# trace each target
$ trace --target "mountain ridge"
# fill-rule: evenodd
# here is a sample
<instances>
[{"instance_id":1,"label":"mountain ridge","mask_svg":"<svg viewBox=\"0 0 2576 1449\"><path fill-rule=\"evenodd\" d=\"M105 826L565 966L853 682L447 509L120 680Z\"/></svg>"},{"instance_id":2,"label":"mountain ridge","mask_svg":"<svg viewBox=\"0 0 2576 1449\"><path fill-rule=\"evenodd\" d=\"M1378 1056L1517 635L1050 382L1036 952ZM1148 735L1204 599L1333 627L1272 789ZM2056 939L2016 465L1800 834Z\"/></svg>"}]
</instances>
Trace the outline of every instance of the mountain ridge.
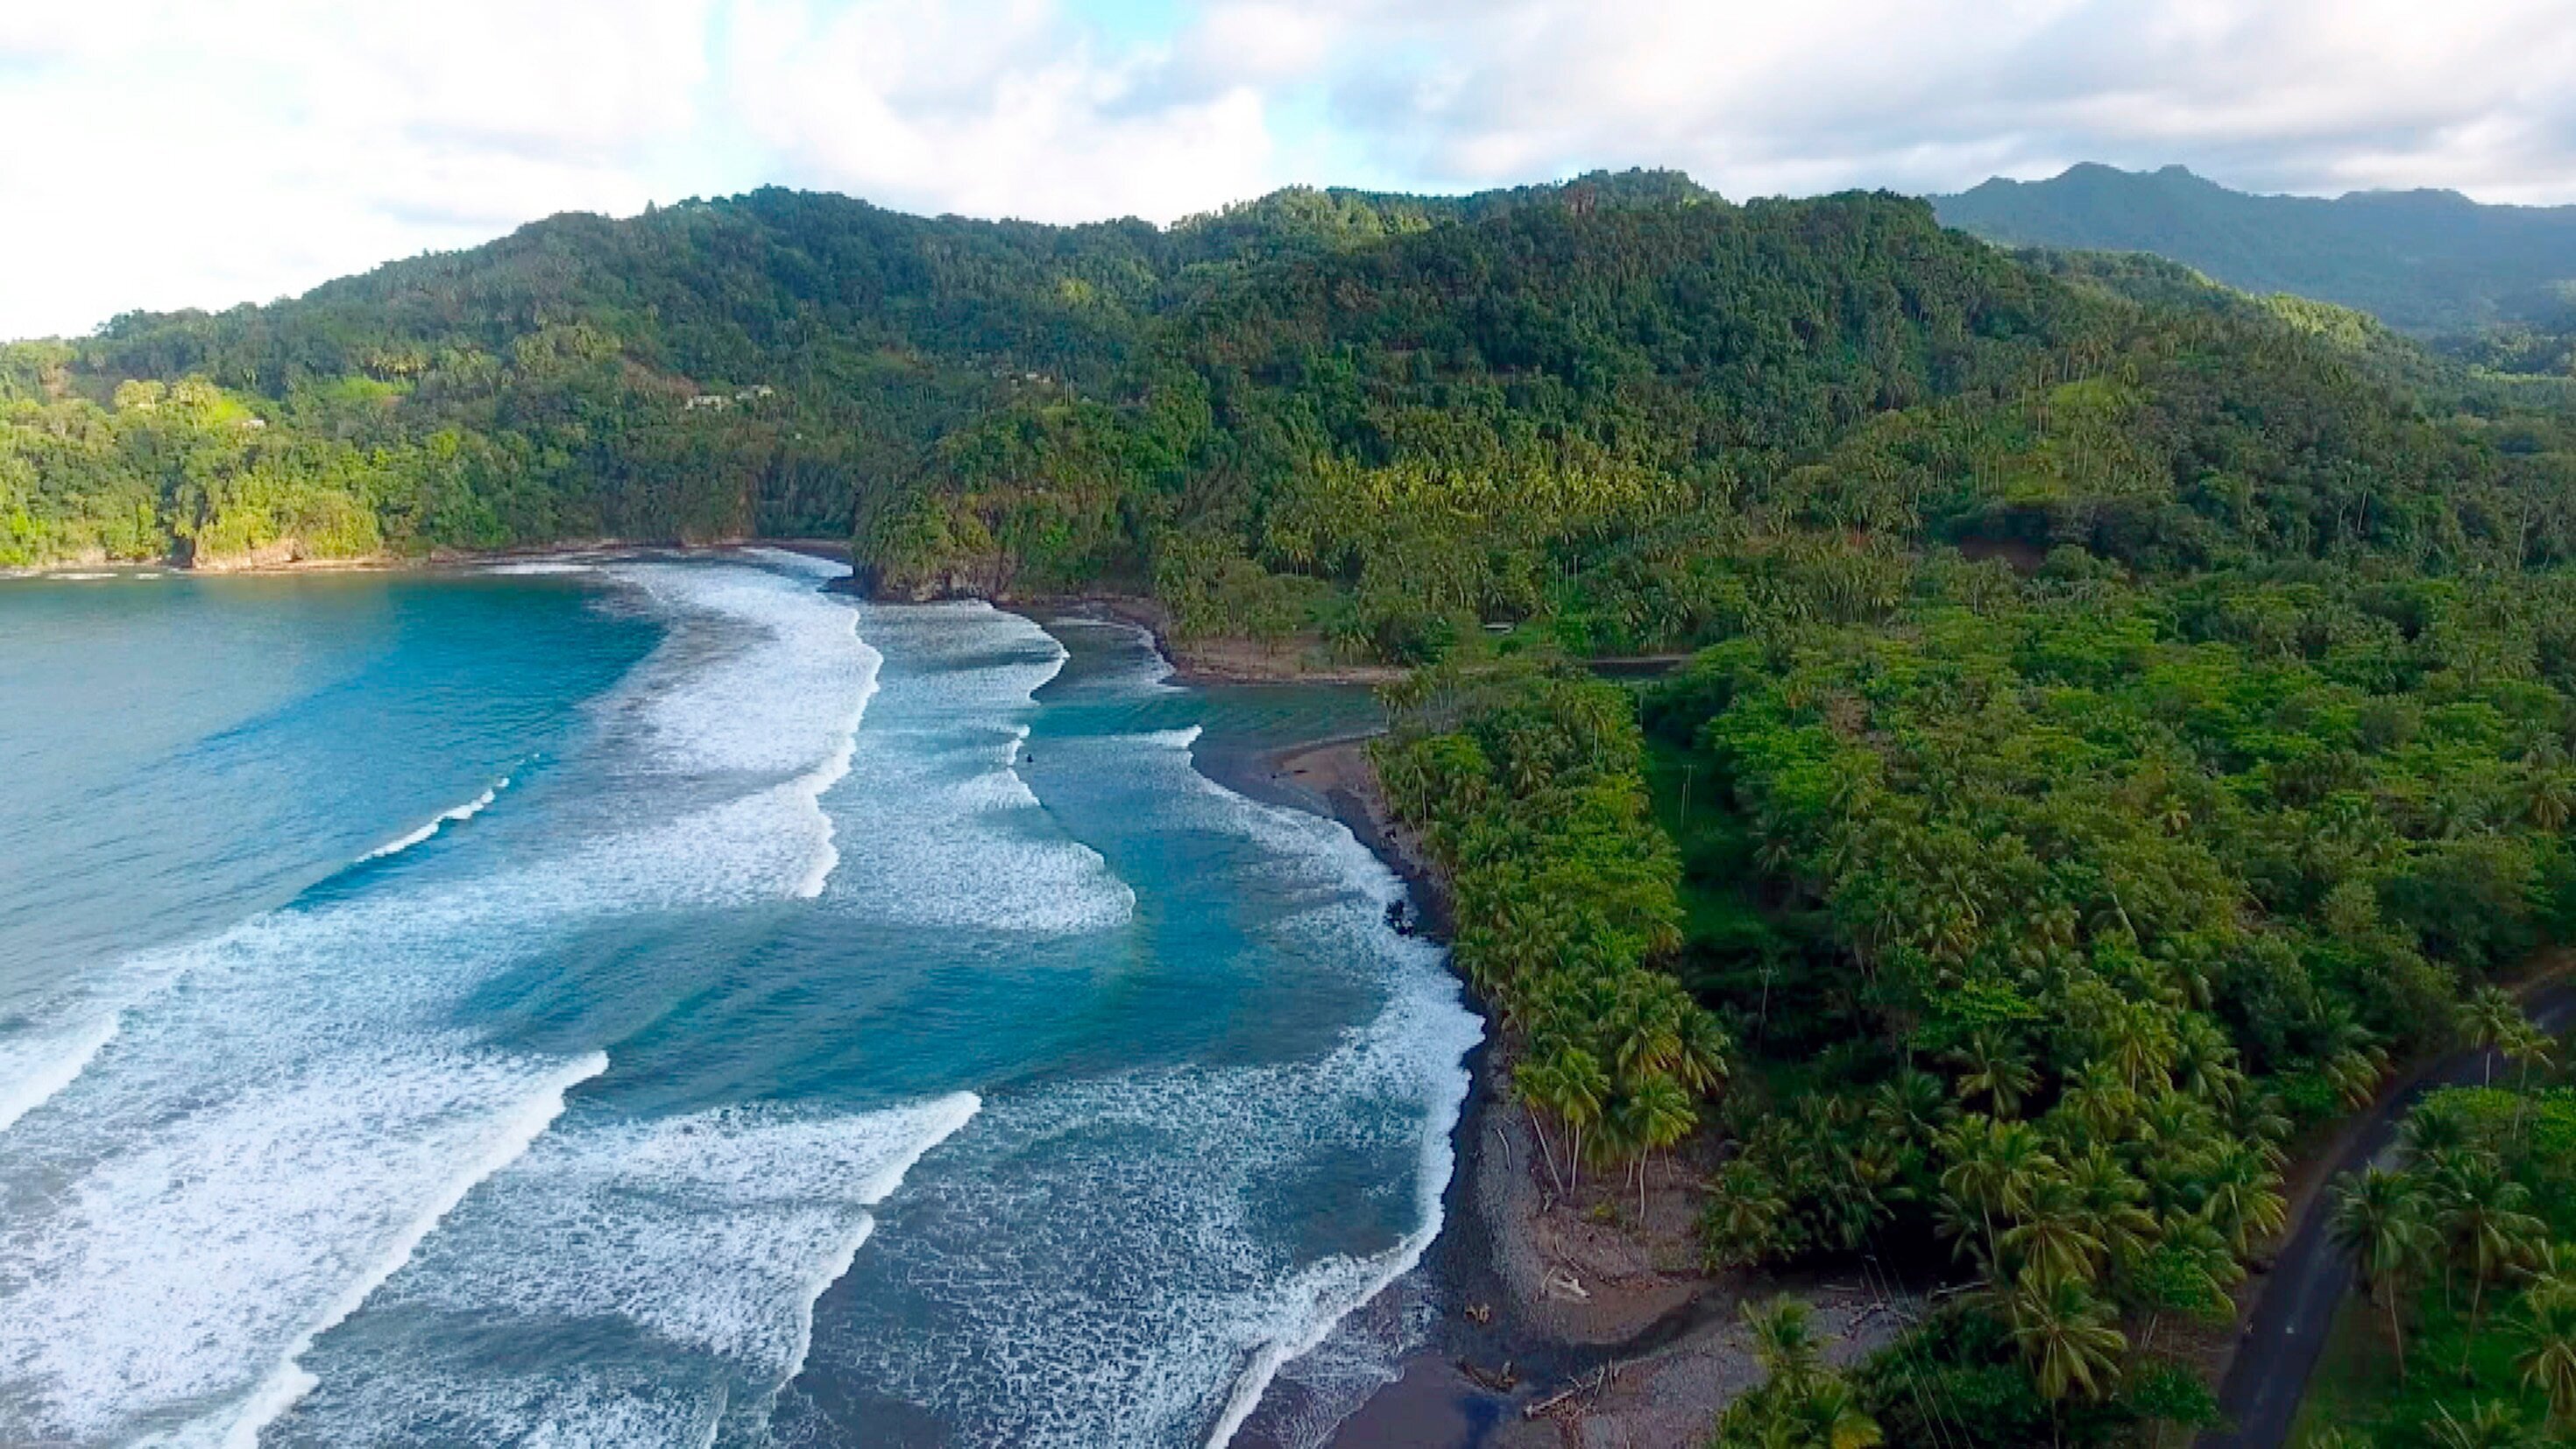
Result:
<instances>
[{"instance_id":1,"label":"mountain ridge","mask_svg":"<svg viewBox=\"0 0 2576 1449\"><path fill-rule=\"evenodd\" d=\"M2192 266L2229 285L2257 292L2286 292L2367 310L2398 329L2425 338L2502 324L2551 324L2576 313L2576 206L2494 206L2449 190L2354 191L2335 198L2240 193L2175 164L2143 173L2083 162L2046 181L1991 179L1961 193L1928 197L1943 222L2006 245L2152 252Z\"/></svg>"}]
</instances>

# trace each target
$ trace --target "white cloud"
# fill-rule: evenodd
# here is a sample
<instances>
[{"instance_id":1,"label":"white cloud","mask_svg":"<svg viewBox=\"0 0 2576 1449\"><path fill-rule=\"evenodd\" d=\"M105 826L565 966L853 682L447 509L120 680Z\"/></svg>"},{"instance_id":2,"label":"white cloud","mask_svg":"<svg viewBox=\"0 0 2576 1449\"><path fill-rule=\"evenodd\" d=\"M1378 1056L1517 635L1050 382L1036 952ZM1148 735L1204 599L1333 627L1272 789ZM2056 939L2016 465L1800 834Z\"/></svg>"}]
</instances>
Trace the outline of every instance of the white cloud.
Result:
<instances>
[{"instance_id":1,"label":"white cloud","mask_svg":"<svg viewBox=\"0 0 2576 1449\"><path fill-rule=\"evenodd\" d=\"M1867 186L1951 190L1993 173L2039 176L2087 158L2134 166L2181 161L2232 185L2328 193L2363 186L2450 185L2487 200L2576 202L2576 0L2163 0L1262 0L1200 0L1164 35L1112 42L1088 17L1123 0L462 0L430 7L305 0L128 0L118 5L0 3L0 335L82 330L116 310L259 301L425 248L468 245L561 209L631 212L647 201L775 183L836 188L909 209L1068 220L1135 214L1162 221L1297 180L1459 187L1519 183L1601 166L1676 165L1732 196Z\"/></svg>"},{"instance_id":2,"label":"white cloud","mask_svg":"<svg viewBox=\"0 0 2576 1449\"><path fill-rule=\"evenodd\" d=\"M1154 93L1167 68L1159 56L1104 56L1074 20L1044 0L970 0L935 8L893 0L826 6L795 0L746 0L734 8L729 104L787 175L901 207L1070 222L1136 213L1158 221L1261 189L1269 181L1271 154L1261 94L1249 83L1232 83L1194 95Z\"/></svg>"},{"instance_id":3,"label":"white cloud","mask_svg":"<svg viewBox=\"0 0 2576 1449\"><path fill-rule=\"evenodd\" d=\"M1656 0L1587 4L1494 0L1470 19L1446 8L1340 0L1337 51L1361 58L1334 81L1341 121L1409 152L1412 172L1467 186L1601 165L1679 165L1733 195L1839 187L1958 188L1993 170L2042 175L2087 158L2138 164L2183 160L2245 185L2323 191L2370 185L2454 185L2493 200L2576 200L2576 144L2567 97L2576 94L2576 17L2567 0L2477 0L2443 7L2398 0L1962 0L1814 0L1795 6Z\"/></svg>"}]
</instances>

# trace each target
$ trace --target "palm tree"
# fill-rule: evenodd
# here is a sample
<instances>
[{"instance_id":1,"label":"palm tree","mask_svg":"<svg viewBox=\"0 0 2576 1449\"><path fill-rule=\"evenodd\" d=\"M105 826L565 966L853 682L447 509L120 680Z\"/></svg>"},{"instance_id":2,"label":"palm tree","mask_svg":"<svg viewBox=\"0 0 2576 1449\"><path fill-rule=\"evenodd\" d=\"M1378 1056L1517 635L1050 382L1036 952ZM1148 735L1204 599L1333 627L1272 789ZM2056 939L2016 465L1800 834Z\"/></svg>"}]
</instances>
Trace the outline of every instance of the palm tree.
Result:
<instances>
[{"instance_id":1,"label":"palm tree","mask_svg":"<svg viewBox=\"0 0 2576 1449\"><path fill-rule=\"evenodd\" d=\"M2098 1242L2111 1264L2129 1264L2139 1259L2157 1228L2156 1219L2141 1206L2145 1188L2108 1150L2098 1146L2068 1163L2068 1180L2079 1203L2088 1233Z\"/></svg>"},{"instance_id":2,"label":"palm tree","mask_svg":"<svg viewBox=\"0 0 2576 1449\"><path fill-rule=\"evenodd\" d=\"M2225 1235L2231 1248L2241 1256L2248 1252L2256 1240L2281 1230L2286 1221L2286 1203L2275 1186L2275 1177L2260 1153L2238 1141L2220 1145L2210 1155L2201 1178L2204 1216Z\"/></svg>"},{"instance_id":3,"label":"palm tree","mask_svg":"<svg viewBox=\"0 0 2576 1449\"><path fill-rule=\"evenodd\" d=\"M1952 1107L1936 1075L1908 1067L1878 1088L1871 1098L1868 1113L1873 1136L1905 1146L1926 1144L1947 1121Z\"/></svg>"},{"instance_id":4,"label":"palm tree","mask_svg":"<svg viewBox=\"0 0 2576 1449\"><path fill-rule=\"evenodd\" d=\"M1812 1385L1796 1402L1788 1414L1803 1430L1805 1445L1817 1449L1873 1449L1884 1442L1882 1426L1862 1408L1856 1391L1839 1376L1830 1376Z\"/></svg>"},{"instance_id":5,"label":"palm tree","mask_svg":"<svg viewBox=\"0 0 2576 1449\"><path fill-rule=\"evenodd\" d=\"M2002 1236L2002 1244L2017 1254L2026 1271L2048 1281L2064 1279L2090 1284L2104 1250L2103 1242L2089 1230L2088 1216L2073 1186L2062 1177L2047 1176L2034 1183L2028 1207Z\"/></svg>"},{"instance_id":6,"label":"palm tree","mask_svg":"<svg viewBox=\"0 0 2576 1449\"><path fill-rule=\"evenodd\" d=\"M1791 1204L1781 1195L1771 1177L1739 1159L1722 1170L1713 1186L1701 1220L1703 1262L1712 1269L1747 1266L1770 1255L1778 1240L1782 1223L1789 1215Z\"/></svg>"},{"instance_id":7,"label":"palm tree","mask_svg":"<svg viewBox=\"0 0 2576 1449\"><path fill-rule=\"evenodd\" d=\"M1730 1075L1733 1044L1731 1038L1712 1013L1691 1001L1685 1020L1680 1052L1673 1066L1684 1087L1703 1095L1714 1093Z\"/></svg>"},{"instance_id":8,"label":"palm tree","mask_svg":"<svg viewBox=\"0 0 2576 1449\"><path fill-rule=\"evenodd\" d=\"M2533 1068L2547 1068L2554 1065L2556 1042L2526 1017L2518 1015L2499 1041L2499 1049L2519 1067L2517 1089L2527 1093Z\"/></svg>"},{"instance_id":9,"label":"palm tree","mask_svg":"<svg viewBox=\"0 0 2576 1449\"><path fill-rule=\"evenodd\" d=\"M2242 1072L2237 1067L2237 1053L2222 1028L2205 1016L2187 1012L2178 1023L2171 1075L2175 1088L2222 1107L2230 1104L2243 1084Z\"/></svg>"},{"instance_id":10,"label":"palm tree","mask_svg":"<svg viewBox=\"0 0 2576 1449\"><path fill-rule=\"evenodd\" d=\"M2425 1196L2421 1182L2409 1175L2371 1166L2336 1183L2330 1230L2337 1244L2354 1257L2368 1291L2376 1298L2384 1297L2396 1350L2399 1379L2405 1378L2405 1342L2402 1323L2403 1286L2407 1278L2425 1262L2431 1238L2424 1220Z\"/></svg>"},{"instance_id":11,"label":"palm tree","mask_svg":"<svg viewBox=\"0 0 2576 1449\"><path fill-rule=\"evenodd\" d=\"M1782 1294L1761 1305L1749 1299L1739 1303L1739 1318L1744 1325L1757 1363L1765 1370L1768 1381L1798 1393L1811 1384L1821 1369L1821 1344L1814 1333L1809 1305L1799 1299Z\"/></svg>"},{"instance_id":12,"label":"palm tree","mask_svg":"<svg viewBox=\"0 0 2576 1449\"><path fill-rule=\"evenodd\" d=\"M1647 1211L1647 1159L1656 1151L1666 1149L1686 1138L1698 1123L1688 1095L1672 1077L1658 1074L1637 1085L1623 1103L1623 1135L1635 1155L1635 1169L1639 1193L1641 1223Z\"/></svg>"},{"instance_id":13,"label":"palm tree","mask_svg":"<svg viewBox=\"0 0 2576 1449\"><path fill-rule=\"evenodd\" d=\"M2151 1002L2132 1002L2112 1013L2104 1025L2109 1051L2108 1060L2130 1090L2141 1091L2164 1080L2179 1044L2170 1021L2171 1013Z\"/></svg>"},{"instance_id":14,"label":"palm tree","mask_svg":"<svg viewBox=\"0 0 2576 1449\"><path fill-rule=\"evenodd\" d=\"M2426 1422L2432 1441L2442 1449L2523 1449L2531 1443L2525 1426L2510 1405L2496 1399L2475 1403L2468 1418L2463 1420L2454 1415L2448 1406L2438 1407L2436 1420Z\"/></svg>"},{"instance_id":15,"label":"palm tree","mask_svg":"<svg viewBox=\"0 0 2576 1449\"><path fill-rule=\"evenodd\" d=\"M2326 1023L2321 1071L2348 1108L2358 1110L2372 1101L2389 1065L2387 1053L2372 1034L2353 1019L2348 1011L2338 1009Z\"/></svg>"},{"instance_id":16,"label":"palm tree","mask_svg":"<svg viewBox=\"0 0 2576 1449\"><path fill-rule=\"evenodd\" d=\"M2516 1361L2526 1384L2547 1394L2553 1423L2576 1429L2576 1290L2553 1278L2526 1295L2521 1334L2528 1347Z\"/></svg>"},{"instance_id":17,"label":"palm tree","mask_svg":"<svg viewBox=\"0 0 2576 1449\"><path fill-rule=\"evenodd\" d=\"M1555 1056L1526 1058L1512 1071L1512 1089L1515 1096L1526 1108L1552 1183L1561 1197L1564 1193L1565 1185L1545 1129L1545 1115L1557 1111L1562 1084L1559 1065Z\"/></svg>"},{"instance_id":18,"label":"palm tree","mask_svg":"<svg viewBox=\"0 0 2576 1449\"><path fill-rule=\"evenodd\" d=\"M1983 1095L1990 1100L1995 1117L2011 1118L2036 1084L2035 1074L2019 1044L1991 1027L1972 1032L1965 1043L1948 1056L1963 1069L1957 1088L1963 1099Z\"/></svg>"},{"instance_id":19,"label":"palm tree","mask_svg":"<svg viewBox=\"0 0 2576 1449\"><path fill-rule=\"evenodd\" d=\"M1571 1143L1567 1156L1570 1185L1579 1189L1585 1132L1603 1120L1611 1088L1611 1081L1594 1056L1580 1048L1566 1048L1558 1063L1560 1090L1558 1101L1560 1118L1565 1122Z\"/></svg>"},{"instance_id":20,"label":"palm tree","mask_svg":"<svg viewBox=\"0 0 2576 1449\"><path fill-rule=\"evenodd\" d=\"M2484 1288L2509 1267L2528 1261L2546 1237L2546 1226L2523 1210L2529 1201L2528 1191L2505 1175L2492 1158L2482 1155L2464 1160L2448 1178L2449 1200L2440 1216L2445 1238L2472 1277L2471 1331L2464 1342L2461 1369L2464 1378L2468 1374L2469 1353L2482 1323Z\"/></svg>"},{"instance_id":21,"label":"palm tree","mask_svg":"<svg viewBox=\"0 0 2576 1449\"><path fill-rule=\"evenodd\" d=\"M2113 1324L2113 1311L2080 1284L2068 1279L2047 1283L2025 1272L2002 1298L2003 1316L2043 1395L2054 1402L2072 1394L2093 1401L2106 1396L2128 1342Z\"/></svg>"},{"instance_id":22,"label":"palm tree","mask_svg":"<svg viewBox=\"0 0 2576 1449\"><path fill-rule=\"evenodd\" d=\"M2527 814L2532 823L2545 832L2555 832L2565 827L2576 812L2576 788L2563 770L2543 769L2534 772L2528 783Z\"/></svg>"},{"instance_id":23,"label":"palm tree","mask_svg":"<svg viewBox=\"0 0 2576 1449\"><path fill-rule=\"evenodd\" d=\"M1682 1054L1684 1043L1683 1005L1690 1004L1678 982L1667 976L1649 976L1637 973L1643 979L1670 984L1670 992L1650 987L1625 991L1605 1023L1613 1043L1612 1064L1622 1080L1636 1080L1669 1068Z\"/></svg>"},{"instance_id":24,"label":"palm tree","mask_svg":"<svg viewBox=\"0 0 2576 1449\"><path fill-rule=\"evenodd\" d=\"M2500 988L2482 984L2472 994L2461 1013L2471 1045L2486 1055L2482 1084L2491 1086L2495 1054L2524 1018L2511 996Z\"/></svg>"},{"instance_id":25,"label":"palm tree","mask_svg":"<svg viewBox=\"0 0 2576 1449\"><path fill-rule=\"evenodd\" d=\"M2081 1124L2092 1141L2108 1141L2120 1136L2120 1127L2134 1116L2141 1104L2138 1096L2112 1063L2099 1059L2086 1065L2070 1079L2057 1109Z\"/></svg>"},{"instance_id":26,"label":"palm tree","mask_svg":"<svg viewBox=\"0 0 2576 1449\"><path fill-rule=\"evenodd\" d=\"M1998 1262L1999 1239L1995 1221L1997 1213L2016 1214L2025 1208L2033 1185L2040 1173L2056 1171L2056 1161L2045 1150L2037 1131L2025 1122L2000 1123L1982 1115L1970 1115L1942 1134L1937 1147L1948 1163L1939 1180L1943 1192L1965 1212L1973 1212L1983 1240L1984 1258L1990 1268Z\"/></svg>"},{"instance_id":27,"label":"palm tree","mask_svg":"<svg viewBox=\"0 0 2576 1449\"><path fill-rule=\"evenodd\" d=\"M2410 1158L2429 1165L2465 1147L2467 1143L2467 1125L2457 1113L2443 1105L2438 1097L2410 1113L2400 1129L2401 1142Z\"/></svg>"}]
</instances>

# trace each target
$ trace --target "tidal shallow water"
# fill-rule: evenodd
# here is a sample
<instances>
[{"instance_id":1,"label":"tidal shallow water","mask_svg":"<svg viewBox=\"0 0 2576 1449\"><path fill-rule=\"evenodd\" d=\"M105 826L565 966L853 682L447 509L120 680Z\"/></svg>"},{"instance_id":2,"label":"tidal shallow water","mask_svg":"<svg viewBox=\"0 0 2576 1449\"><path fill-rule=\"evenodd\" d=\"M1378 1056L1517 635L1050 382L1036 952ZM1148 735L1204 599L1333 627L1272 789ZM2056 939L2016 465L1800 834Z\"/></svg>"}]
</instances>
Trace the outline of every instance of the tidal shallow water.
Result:
<instances>
[{"instance_id":1,"label":"tidal shallow water","mask_svg":"<svg viewBox=\"0 0 2576 1449\"><path fill-rule=\"evenodd\" d=\"M979 605L869 606L819 591L836 566L762 554L549 562L444 575L0 581L0 1151L0 1443L1162 1445L1319 1442L1416 1332L1393 1283L1435 1233L1469 1050L1480 1034L1435 949L1386 928L1398 883L1337 824L1242 799L1193 768L1200 734L1236 747L1347 730L1370 716L1354 692L1175 689L1141 636L1104 624L1039 624Z\"/></svg>"}]
</instances>

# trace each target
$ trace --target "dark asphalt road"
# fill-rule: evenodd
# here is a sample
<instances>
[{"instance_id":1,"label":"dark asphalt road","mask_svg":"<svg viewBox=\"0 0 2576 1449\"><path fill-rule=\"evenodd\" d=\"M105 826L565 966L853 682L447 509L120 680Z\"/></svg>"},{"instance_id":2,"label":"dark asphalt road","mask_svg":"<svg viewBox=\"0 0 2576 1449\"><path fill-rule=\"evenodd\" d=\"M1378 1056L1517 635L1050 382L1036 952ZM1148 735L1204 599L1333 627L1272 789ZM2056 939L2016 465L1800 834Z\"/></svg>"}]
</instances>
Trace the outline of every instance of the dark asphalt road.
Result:
<instances>
[{"instance_id":1,"label":"dark asphalt road","mask_svg":"<svg viewBox=\"0 0 2576 1449\"><path fill-rule=\"evenodd\" d=\"M2319 1192L2281 1252L2219 1394L2220 1411L2231 1428L2202 1435L2199 1449L2280 1449L2286 1440L2340 1302L2353 1283L2352 1264L2330 1239L2331 1190ZM2421 1070L2375 1106L2348 1139L2332 1175L2356 1170L2380 1156L2394 1140L2403 1113L2431 1087L2478 1081L2486 1054L2463 1051ZM2527 997L2524 1005L2541 1026L2556 1035L2576 1018L2576 983L2560 982Z\"/></svg>"}]
</instances>

